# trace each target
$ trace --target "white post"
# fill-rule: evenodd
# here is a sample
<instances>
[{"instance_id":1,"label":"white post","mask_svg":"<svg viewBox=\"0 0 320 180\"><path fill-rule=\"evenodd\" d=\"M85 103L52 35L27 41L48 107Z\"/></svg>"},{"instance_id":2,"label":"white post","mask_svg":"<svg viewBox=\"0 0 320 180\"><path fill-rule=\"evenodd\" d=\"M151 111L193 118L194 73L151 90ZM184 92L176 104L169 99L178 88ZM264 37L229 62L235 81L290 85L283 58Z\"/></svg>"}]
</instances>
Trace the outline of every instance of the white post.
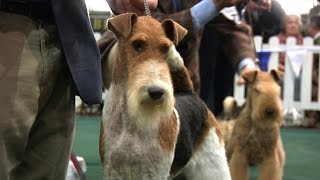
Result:
<instances>
[{"instance_id":1,"label":"white post","mask_svg":"<svg viewBox=\"0 0 320 180\"><path fill-rule=\"evenodd\" d=\"M238 85L237 82L239 79L240 77L237 73L234 78L234 91L233 95L236 101L238 106L242 106L244 104L245 100L245 85Z\"/></svg>"},{"instance_id":2,"label":"white post","mask_svg":"<svg viewBox=\"0 0 320 180\"><path fill-rule=\"evenodd\" d=\"M271 53L268 65L268 71L269 71L273 69L277 70L278 69L279 61L279 52L277 52L275 51ZM274 48L279 49L280 47L279 38L275 36L274 36L269 39L270 50L272 48Z\"/></svg>"},{"instance_id":3,"label":"white post","mask_svg":"<svg viewBox=\"0 0 320 180\"><path fill-rule=\"evenodd\" d=\"M298 103L302 109L308 107L311 102L312 86L312 74L313 56L313 52L311 51L307 51L307 55L302 66L301 80L301 84L300 89L301 87L300 96L300 103ZM310 38L304 38L304 42L303 45L307 47L309 46L309 47L313 45L313 39L309 37Z\"/></svg>"},{"instance_id":4,"label":"white post","mask_svg":"<svg viewBox=\"0 0 320 180\"><path fill-rule=\"evenodd\" d=\"M285 70L283 86L283 94L284 108L288 108L290 109L294 107L294 81L295 75L293 70L289 61L288 55L286 53L285 64ZM287 39L287 44L286 42L287 48L288 48L292 47L296 45L296 39L291 37Z\"/></svg>"}]
</instances>

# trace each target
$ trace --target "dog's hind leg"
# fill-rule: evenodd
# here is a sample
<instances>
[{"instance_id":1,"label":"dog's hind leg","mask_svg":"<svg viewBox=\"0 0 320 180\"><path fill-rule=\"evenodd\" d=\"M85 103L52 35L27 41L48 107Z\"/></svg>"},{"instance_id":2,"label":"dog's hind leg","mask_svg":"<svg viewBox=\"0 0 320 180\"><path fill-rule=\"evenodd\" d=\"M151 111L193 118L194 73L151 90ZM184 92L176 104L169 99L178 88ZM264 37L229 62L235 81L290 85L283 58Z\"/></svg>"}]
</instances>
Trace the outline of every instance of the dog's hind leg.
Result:
<instances>
[{"instance_id":1,"label":"dog's hind leg","mask_svg":"<svg viewBox=\"0 0 320 180\"><path fill-rule=\"evenodd\" d=\"M224 146L219 139L216 128L212 127L209 131L207 135L201 144L195 152L190 160L183 170L182 172L187 180L208 180L206 179L215 180L231 180L230 173L225 154Z\"/></svg>"},{"instance_id":2,"label":"dog's hind leg","mask_svg":"<svg viewBox=\"0 0 320 180\"><path fill-rule=\"evenodd\" d=\"M224 143L223 142L223 138L217 122L213 114L208 110L207 118L204 123L204 128L201 132L200 137L195 141L192 156L191 158L181 172L185 178L185 179L190 180L205 180L209 179L216 180L231 180L230 172L227 161L225 153Z\"/></svg>"},{"instance_id":3,"label":"dog's hind leg","mask_svg":"<svg viewBox=\"0 0 320 180\"><path fill-rule=\"evenodd\" d=\"M171 75L175 93L182 92L193 92L193 85L188 71L184 64L183 60L179 53L176 49L174 45L172 45L169 50L168 55L168 63L170 70Z\"/></svg>"}]
</instances>

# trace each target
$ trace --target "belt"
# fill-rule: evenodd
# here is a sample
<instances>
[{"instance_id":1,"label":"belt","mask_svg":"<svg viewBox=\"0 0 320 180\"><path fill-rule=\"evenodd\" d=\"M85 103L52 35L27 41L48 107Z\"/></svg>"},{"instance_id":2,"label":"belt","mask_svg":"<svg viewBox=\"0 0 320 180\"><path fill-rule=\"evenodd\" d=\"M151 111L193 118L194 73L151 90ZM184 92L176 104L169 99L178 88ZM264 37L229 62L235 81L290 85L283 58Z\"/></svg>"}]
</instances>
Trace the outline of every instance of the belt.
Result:
<instances>
[{"instance_id":1,"label":"belt","mask_svg":"<svg viewBox=\"0 0 320 180\"><path fill-rule=\"evenodd\" d=\"M8 2L1 2L0 8L0 12L1 11L9 13L17 14L29 17L33 19L37 19L45 21L53 21L54 19L51 7L50 6L46 4L36 3L28 3Z\"/></svg>"}]
</instances>

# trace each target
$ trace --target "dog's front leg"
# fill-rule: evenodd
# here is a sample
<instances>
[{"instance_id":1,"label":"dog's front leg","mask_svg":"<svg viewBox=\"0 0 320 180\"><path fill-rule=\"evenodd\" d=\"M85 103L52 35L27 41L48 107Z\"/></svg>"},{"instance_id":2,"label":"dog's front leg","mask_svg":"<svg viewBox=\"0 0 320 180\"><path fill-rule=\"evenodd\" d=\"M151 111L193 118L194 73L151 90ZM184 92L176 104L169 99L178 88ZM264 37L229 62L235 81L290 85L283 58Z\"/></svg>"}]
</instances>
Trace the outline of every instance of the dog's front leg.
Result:
<instances>
[{"instance_id":1,"label":"dog's front leg","mask_svg":"<svg viewBox=\"0 0 320 180\"><path fill-rule=\"evenodd\" d=\"M172 78L174 89L175 93L182 92L193 92L193 85L188 71L184 64L183 60L179 53L176 49L174 45L172 45L169 50L168 55L168 63L170 70L170 71Z\"/></svg>"},{"instance_id":2,"label":"dog's front leg","mask_svg":"<svg viewBox=\"0 0 320 180\"><path fill-rule=\"evenodd\" d=\"M279 158L277 150L275 149L273 154L265 160L264 160L260 166L258 179L261 180L282 180L283 168L281 165L280 158Z\"/></svg>"},{"instance_id":3,"label":"dog's front leg","mask_svg":"<svg viewBox=\"0 0 320 180\"><path fill-rule=\"evenodd\" d=\"M285 163L286 156L285 158L285 151L283 145L282 140L280 137L279 140L278 139L276 150L277 148L277 153L280 163L280 165L283 170Z\"/></svg>"},{"instance_id":4,"label":"dog's front leg","mask_svg":"<svg viewBox=\"0 0 320 180\"><path fill-rule=\"evenodd\" d=\"M268 179L277 180L281 180L283 177L283 172L285 161L285 153L283 148L282 141L283 140L279 139L276 147L273 154L267 159L265 161L264 160L260 166L259 180L270 180Z\"/></svg>"},{"instance_id":5,"label":"dog's front leg","mask_svg":"<svg viewBox=\"0 0 320 180\"><path fill-rule=\"evenodd\" d=\"M231 157L229 165L230 167L230 169L232 180L248 180L249 176L249 168L248 163L244 154L241 153L239 149L240 149L239 147L235 147L235 148Z\"/></svg>"}]
</instances>

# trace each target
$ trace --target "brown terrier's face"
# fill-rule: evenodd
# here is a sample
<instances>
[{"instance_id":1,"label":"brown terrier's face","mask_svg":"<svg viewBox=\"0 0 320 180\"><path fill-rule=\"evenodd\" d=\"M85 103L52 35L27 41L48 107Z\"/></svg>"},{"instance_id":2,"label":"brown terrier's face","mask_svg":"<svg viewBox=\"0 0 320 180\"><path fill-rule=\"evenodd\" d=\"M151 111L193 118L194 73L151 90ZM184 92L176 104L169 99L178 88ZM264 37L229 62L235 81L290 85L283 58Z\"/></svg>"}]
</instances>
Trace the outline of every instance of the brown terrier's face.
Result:
<instances>
[{"instance_id":1,"label":"brown terrier's face","mask_svg":"<svg viewBox=\"0 0 320 180\"><path fill-rule=\"evenodd\" d=\"M170 72L167 60L168 50L174 43L179 41L178 37L180 33L175 29L175 25L173 21L169 21L161 23L150 17L138 17L128 14L123 16L121 22L109 20L110 28L118 37L118 53L119 57L116 60L114 70L114 79L116 84L120 84L127 89L126 96L129 115L138 120L142 127L146 123L152 123L148 119L154 119L169 115L173 112L174 103L173 88ZM120 23L127 22L127 29Z\"/></svg>"},{"instance_id":2,"label":"brown terrier's face","mask_svg":"<svg viewBox=\"0 0 320 180\"><path fill-rule=\"evenodd\" d=\"M271 121L280 123L282 120L282 103L280 98L280 94L281 88L277 82L280 80L282 75L278 72L272 69L271 73L254 71L247 73L243 76L247 83L248 89L247 96L251 96L249 98L251 102L252 106L252 113L251 115L253 120L262 120L260 119L269 120L265 123L273 122Z\"/></svg>"}]
</instances>

